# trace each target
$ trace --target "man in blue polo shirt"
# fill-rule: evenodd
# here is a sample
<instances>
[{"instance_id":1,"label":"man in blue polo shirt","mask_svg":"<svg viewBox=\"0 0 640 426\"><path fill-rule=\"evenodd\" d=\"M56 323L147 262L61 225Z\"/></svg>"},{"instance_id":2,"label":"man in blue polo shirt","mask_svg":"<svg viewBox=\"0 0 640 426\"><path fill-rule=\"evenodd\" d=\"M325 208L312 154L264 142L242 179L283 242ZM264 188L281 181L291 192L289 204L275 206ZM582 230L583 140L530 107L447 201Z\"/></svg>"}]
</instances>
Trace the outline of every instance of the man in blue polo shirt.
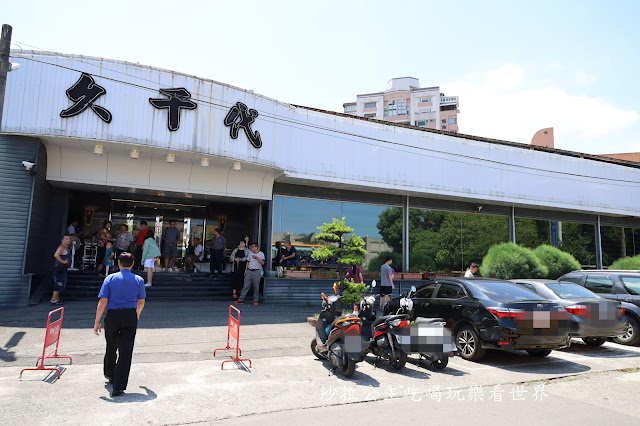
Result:
<instances>
[{"instance_id":1,"label":"man in blue polo shirt","mask_svg":"<svg viewBox=\"0 0 640 426\"><path fill-rule=\"evenodd\" d=\"M106 277L100 290L94 329L95 334L99 335L101 328L100 321L105 310L107 311L104 322L106 345L106 351L104 359L104 376L112 385L112 397L122 395L127 386L138 320L144 307L146 295L143 279L130 271L134 263L134 256L127 252L123 252L118 258L119 272Z\"/></svg>"}]
</instances>

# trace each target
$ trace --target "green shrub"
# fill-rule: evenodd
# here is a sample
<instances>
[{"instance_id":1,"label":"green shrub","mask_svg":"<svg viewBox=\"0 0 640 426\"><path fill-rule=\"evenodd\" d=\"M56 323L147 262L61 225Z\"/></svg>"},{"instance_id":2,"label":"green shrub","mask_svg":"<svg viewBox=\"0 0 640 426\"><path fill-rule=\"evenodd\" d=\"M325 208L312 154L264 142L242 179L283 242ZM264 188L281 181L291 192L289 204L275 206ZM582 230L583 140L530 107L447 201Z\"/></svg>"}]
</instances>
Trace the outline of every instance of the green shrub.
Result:
<instances>
[{"instance_id":1,"label":"green shrub","mask_svg":"<svg viewBox=\"0 0 640 426\"><path fill-rule=\"evenodd\" d=\"M356 283L352 280L346 278L343 282L343 300L344 306L348 307L359 304L362 297L369 287L363 283Z\"/></svg>"},{"instance_id":2,"label":"green shrub","mask_svg":"<svg viewBox=\"0 0 640 426\"><path fill-rule=\"evenodd\" d=\"M534 253L542 263L548 270L547 278L552 279L556 279L565 274L572 271L581 269L580 263L570 254L549 245L539 245L534 251Z\"/></svg>"},{"instance_id":3,"label":"green shrub","mask_svg":"<svg viewBox=\"0 0 640 426\"><path fill-rule=\"evenodd\" d=\"M395 270L402 271L402 255L398 253L389 251L383 251L377 255L377 256L370 260L367 269L370 272L380 272L381 267L385 260L387 256L391 256L393 260L391 267Z\"/></svg>"},{"instance_id":4,"label":"green shrub","mask_svg":"<svg viewBox=\"0 0 640 426\"><path fill-rule=\"evenodd\" d=\"M522 247L512 243L503 243L491 247L482 262L480 269L482 276L507 280L517 278L546 278L548 270L535 255L532 250Z\"/></svg>"},{"instance_id":5,"label":"green shrub","mask_svg":"<svg viewBox=\"0 0 640 426\"><path fill-rule=\"evenodd\" d=\"M612 264L608 269L629 270L640 270L640 255L632 257L626 257L619 259Z\"/></svg>"}]
</instances>

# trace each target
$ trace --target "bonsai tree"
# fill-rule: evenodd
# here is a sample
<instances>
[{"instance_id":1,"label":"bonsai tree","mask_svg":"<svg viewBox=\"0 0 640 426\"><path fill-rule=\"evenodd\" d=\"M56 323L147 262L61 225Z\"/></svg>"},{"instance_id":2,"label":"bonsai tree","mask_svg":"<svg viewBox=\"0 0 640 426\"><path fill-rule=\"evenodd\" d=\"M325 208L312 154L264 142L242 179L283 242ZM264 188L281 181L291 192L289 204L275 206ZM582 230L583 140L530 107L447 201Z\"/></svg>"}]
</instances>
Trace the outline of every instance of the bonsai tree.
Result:
<instances>
[{"instance_id":1,"label":"bonsai tree","mask_svg":"<svg viewBox=\"0 0 640 426\"><path fill-rule=\"evenodd\" d=\"M325 242L329 244L316 250L312 253L313 260L326 260L333 257L337 258L337 262L339 278L339 291L341 295L344 289L345 266L354 265L362 265L366 251L364 248L364 240L355 234L350 236L345 242L345 235L352 234L354 230L345 224L345 217L341 219L333 218L331 223L325 223L321 226L317 227L321 233L315 235L315 240Z\"/></svg>"}]
</instances>

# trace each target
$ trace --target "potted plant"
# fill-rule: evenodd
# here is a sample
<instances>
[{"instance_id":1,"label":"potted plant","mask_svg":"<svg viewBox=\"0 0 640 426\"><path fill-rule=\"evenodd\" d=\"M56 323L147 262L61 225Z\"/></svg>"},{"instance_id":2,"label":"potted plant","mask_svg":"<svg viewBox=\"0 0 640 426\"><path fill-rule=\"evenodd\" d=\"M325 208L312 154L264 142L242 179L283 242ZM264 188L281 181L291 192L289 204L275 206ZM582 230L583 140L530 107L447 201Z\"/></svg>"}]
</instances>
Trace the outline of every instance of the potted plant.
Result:
<instances>
[{"instance_id":1,"label":"potted plant","mask_svg":"<svg viewBox=\"0 0 640 426\"><path fill-rule=\"evenodd\" d=\"M336 279L337 277L337 270L333 269L316 269L311 272L311 278L322 279Z\"/></svg>"}]
</instances>

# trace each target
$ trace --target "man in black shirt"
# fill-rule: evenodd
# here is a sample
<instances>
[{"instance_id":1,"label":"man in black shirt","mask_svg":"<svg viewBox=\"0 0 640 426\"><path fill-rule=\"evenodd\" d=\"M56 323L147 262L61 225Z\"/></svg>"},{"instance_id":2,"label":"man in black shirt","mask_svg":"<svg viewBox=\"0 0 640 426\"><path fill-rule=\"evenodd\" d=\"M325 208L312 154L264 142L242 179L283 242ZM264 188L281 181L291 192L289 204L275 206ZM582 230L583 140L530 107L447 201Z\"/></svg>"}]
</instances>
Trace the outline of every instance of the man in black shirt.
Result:
<instances>
[{"instance_id":1,"label":"man in black shirt","mask_svg":"<svg viewBox=\"0 0 640 426\"><path fill-rule=\"evenodd\" d=\"M282 254L280 260L280 264L285 267L289 268L294 267L299 267L300 263L295 247L292 246L290 241L284 241L285 246L282 250Z\"/></svg>"}]
</instances>

